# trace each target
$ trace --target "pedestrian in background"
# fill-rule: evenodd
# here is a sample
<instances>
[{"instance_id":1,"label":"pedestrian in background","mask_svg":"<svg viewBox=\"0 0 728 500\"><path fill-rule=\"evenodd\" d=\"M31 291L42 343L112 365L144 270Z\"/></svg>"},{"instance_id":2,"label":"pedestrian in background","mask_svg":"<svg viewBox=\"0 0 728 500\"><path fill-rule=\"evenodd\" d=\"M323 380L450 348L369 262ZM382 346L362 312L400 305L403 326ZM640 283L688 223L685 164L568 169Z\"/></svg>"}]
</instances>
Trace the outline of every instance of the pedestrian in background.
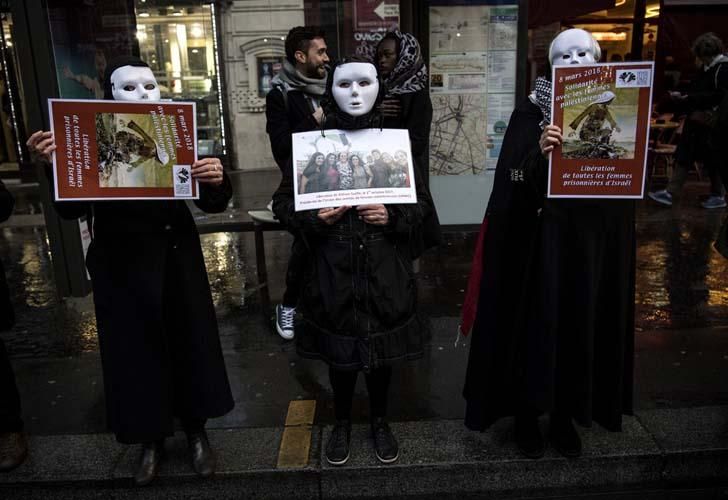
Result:
<instances>
[{"instance_id":1,"label":"pedestrian in background","mask_svg":"<svg viewBox=\"0 0 728 500\"><path fill-rule=\"evenodd\" d=\"M692 50L699 73L692 81L688 90L684 94L677 91L670 91L671 99L686 116L681 137L675 152L675 162L671 178L666 189L647 193L649 197L660 204L671 206L674 198L680 195L690 169L696 161L701 161L710 178L710 196L701 204L705 209L726 208L725 193L715 155L710 153L713 147L725 151L724 138L715 143L711 139L711 132L717 121L717 109L728 89L728 58L724 53L723 41L713 33L704 33L695 40L692 46Z\"/></svg>"}]
</instances>

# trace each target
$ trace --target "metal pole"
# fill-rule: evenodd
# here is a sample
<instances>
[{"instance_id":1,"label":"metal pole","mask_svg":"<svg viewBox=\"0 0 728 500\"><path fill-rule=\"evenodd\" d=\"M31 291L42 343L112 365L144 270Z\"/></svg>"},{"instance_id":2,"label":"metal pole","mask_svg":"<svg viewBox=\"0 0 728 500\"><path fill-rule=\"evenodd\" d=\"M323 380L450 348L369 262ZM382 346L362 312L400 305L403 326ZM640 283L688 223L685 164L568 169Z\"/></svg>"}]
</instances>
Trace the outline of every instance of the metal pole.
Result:
<instances>
[{"instance_id":1,"label":"metal pole","mask_svg":"<svg viewBox=\"0 0 728 500\"><path fill-rule=\"evenodd\" d=\"M15 30L16 49L20 66L18 70L23 87L28 131L48 130L49 126L47 98L58 96L58 89L48 15L43 0L26 0L22 2L13 2L11 8ZM36 170L50 248L57 290L60 297L74 296L79 297L87 295L91 290L90 282L87 278L78 221L63 221L57 214L54 208L49 180L42 166L37 165Z\"/></svg>"}]
</instances>

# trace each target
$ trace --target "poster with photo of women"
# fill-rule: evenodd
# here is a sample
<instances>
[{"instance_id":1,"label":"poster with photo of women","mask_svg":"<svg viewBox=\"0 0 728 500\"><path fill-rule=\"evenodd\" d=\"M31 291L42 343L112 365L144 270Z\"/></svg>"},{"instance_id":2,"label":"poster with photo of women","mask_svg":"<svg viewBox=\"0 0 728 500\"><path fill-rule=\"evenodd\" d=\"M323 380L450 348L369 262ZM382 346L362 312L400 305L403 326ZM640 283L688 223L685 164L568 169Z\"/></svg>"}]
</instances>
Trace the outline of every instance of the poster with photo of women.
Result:
<instances>
[{"instance_id":1,"label":"poster with photo of women","mask_svg":"<svg viewBox=\"0 0 728 500\"><path fill-rule=\"evenodd\" d=\"M296 211L348 205L353 206L364 204L397 204L417 202L409 134L406 129L380 129L346 130L330 129L322 131L314 131L293 134L293 156L295 207Z\"/></svg>"}]
</instances>

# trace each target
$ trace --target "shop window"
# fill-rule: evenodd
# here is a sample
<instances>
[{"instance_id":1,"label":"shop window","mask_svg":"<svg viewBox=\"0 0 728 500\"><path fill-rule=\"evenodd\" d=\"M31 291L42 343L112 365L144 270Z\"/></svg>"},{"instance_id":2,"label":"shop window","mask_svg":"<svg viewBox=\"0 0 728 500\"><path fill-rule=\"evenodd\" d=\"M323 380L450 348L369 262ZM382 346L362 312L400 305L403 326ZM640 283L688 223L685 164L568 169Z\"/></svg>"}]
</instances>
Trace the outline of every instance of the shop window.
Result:
<instances>
[{"instance_id":1,"label":"shop window","mask_svg":"<svg viewBox=\"0 0 728 500\"><path fill-rule=\"evenodd\" d=\"M214 9L213 5L203 5L199 2L189 2L149 0L136 0L136 36L139 46L140 57L150 65L160 86L162 97L195 102L197 109L197 127L199 155L224 155L224 140L215 39Z\"/></svg>"}]
</instances>

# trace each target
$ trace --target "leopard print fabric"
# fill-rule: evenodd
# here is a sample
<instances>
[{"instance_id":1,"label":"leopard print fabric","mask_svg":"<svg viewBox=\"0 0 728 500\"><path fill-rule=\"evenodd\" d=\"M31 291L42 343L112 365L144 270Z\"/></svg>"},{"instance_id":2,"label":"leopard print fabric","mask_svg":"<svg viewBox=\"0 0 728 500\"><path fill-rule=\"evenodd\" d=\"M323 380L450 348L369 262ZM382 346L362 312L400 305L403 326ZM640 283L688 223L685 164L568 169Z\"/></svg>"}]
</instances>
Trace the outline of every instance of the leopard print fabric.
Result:
<instances>
[{"instance_id":1,"label":"leopard print fabric","mask_svg":"<svg viewBox=\"0 0 728 500\"><path fill-rule=\"evenodd\" d=\"M427 87L428 75L427 68L424 62L419 44L416 38L410 33L403 33L398 30L392 32L397 39L399 47L398 60L392 72L384 82L387 88L387 95L396 95L400 94L413 93Z\"/></svg>"}]
</instances>

